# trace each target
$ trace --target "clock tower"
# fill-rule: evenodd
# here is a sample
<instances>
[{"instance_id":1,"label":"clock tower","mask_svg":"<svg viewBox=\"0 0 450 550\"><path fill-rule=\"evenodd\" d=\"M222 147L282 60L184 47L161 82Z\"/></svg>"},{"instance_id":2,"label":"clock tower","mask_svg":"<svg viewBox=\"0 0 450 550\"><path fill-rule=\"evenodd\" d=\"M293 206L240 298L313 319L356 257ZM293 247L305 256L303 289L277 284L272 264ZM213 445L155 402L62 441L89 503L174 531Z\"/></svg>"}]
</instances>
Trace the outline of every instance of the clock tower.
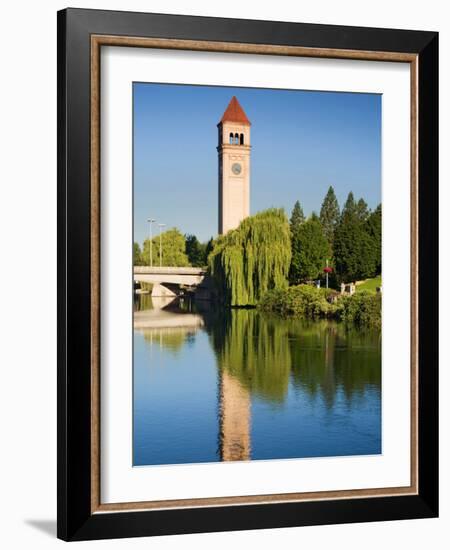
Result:
<instances>
[{"instance_id":1,"label":"clock tower","mask_svg":"<svg viewBox=\"0 0 450 550\"><path fill-rule=\"evenodd\" d=\"M250 128L251 124L236 97L233 96L218 125L218 131L219 183L218 187L219 203L219 234L224 234L237 227L242 220L249 216L250 186Z\"/></svg>"}]
</instances>

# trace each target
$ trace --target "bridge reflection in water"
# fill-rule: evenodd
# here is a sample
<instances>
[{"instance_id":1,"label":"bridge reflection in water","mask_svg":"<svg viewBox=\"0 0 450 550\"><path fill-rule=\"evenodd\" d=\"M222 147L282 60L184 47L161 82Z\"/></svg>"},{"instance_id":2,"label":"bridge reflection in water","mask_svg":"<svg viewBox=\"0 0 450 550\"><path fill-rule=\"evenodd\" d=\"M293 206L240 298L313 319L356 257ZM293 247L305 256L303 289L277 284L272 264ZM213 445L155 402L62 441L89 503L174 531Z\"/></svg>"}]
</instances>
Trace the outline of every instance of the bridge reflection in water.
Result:
<instances>
[{"instance_id":1,"label":"bridge reflection in water","mask_svg":"<svg viewBox=\"0 0 450 550\"><path fill-rule=\"evenodd\" d=\"M343 327L327 321L311 323L267 317L253 310L216 311L203 304L200 312L184 299L156 299L141 295L135 301L135 338L144 337L146 349L139 345L135 351L134 464L141 465L346 455L351 454L376 454L381 452L381 345L379 332L345 331Z\"/></svg>"}]
</instances>

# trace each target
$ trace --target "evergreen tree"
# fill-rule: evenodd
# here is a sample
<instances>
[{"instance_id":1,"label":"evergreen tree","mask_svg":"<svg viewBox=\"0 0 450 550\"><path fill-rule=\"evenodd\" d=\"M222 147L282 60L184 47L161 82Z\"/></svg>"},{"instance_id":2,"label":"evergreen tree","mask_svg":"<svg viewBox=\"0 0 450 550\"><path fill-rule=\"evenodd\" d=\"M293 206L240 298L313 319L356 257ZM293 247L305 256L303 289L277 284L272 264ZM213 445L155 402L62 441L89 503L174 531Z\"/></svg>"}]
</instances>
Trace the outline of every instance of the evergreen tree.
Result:
<instances>
[{"instance_id":1,"label":"evergreen tree","mask_svg":"<svg viewBox=\"0 0 450 550\"><path fill-rule=\"evenodd\" d=\"M364 222L368 219L370 212L367 203L361 197L356 205L356 213L358 217L359 221Z\"/></svg>"},{"instance_id":2,"label":"evergreen tree","mask_svg":"<svg viewBox=\"0 0 450 550\"><path fill-rule=\"evenodd\" d=\"M208 261L209 254L212 252L214 245L214 240L212 236L209 241L206 243L205 248L205 265L207 265Z\"/></svg>"},{"instance_id":3,"label":"evergreen tree","mask_svg":"<svg viewBox=\"0 0 450 550\"><path fill-rule=\"evenodd\" d=\"M341 215L340 221L345 217L349 218L356 214L357 209L356 204L354 197L353 192L350 191L349 193L343 209Z\"/></svg>"},{"instance_id":4,"label":"evergreen tree","mask_svg":"<svg viewBox=\"0 0 450 550\"><path fill-rule=\"evenodd\" d=\"M340 218L340 211L339 206L333 187L330 186L323 201L320 212L320 220L326 237L331 247L333 246L334 233Z\"/></svg>"},{"instance_id":5,"label":"evergreen tree","mask_svg":"<svg viewBox=\"0 0 450 550\"><path fill-rule=\"evenodd\" d=\"M201 267L206 265L205 250L206 246L200 243L195 235L186 235L185 238L186 243L185 246L185 251L191 265L195 267Z\"/></svg>"},{"instance_id":6,"label":"evergreen tree","mask_svg":"<svg viewBox=\"0 0 450 550\"><path fill-rule=\"evenodd\" d=\"M305 218L304 213L299 201L297 200L292 211L290 221L290 225L291 233L295 232L300 226L301 224L305 222Z\"/></svg>"},{"instance_id":7,"label":"evergreen tree","mask_svg":"<svg viewBox=\"0 0 450 550\"><path fill-rule=\"evenodd\" d=\"M334 243L334 256L337 274L339 279L346 282L350 281L354 281L374 276L376 272L376 255L374 251L374 243L372 238L369 234L367 224L362 218L362 209L356 204L352 193L350 192L344 207L339 224L336 229Z\"/></svg>"},{"instance_id":8,"label":"evergreen tree","mask_svg":"<svg viewBox=\"0 0 450 550\"><path fill-rule=\"evenodd\" d=\"M319 218L314 212L309 219L303 223L292 239L292 249L296 256L296 263L291 263L291 267L289 276L291 284L297 284L303 281L308 280L315 279L321 276L326 259L330 257L330 247Z\"/></svg>"},{"instance_id":9,"label":"evergreen tree","mask_svg":"<svg viewBox=\"0 0 450 550\"><path fill-rule=\"evenodd\" d=\"M382 238L382 209L380 203L375 210L371 213L367 219L366 224L366 229L368 234L372 240L372 248L374 259L375 264L376 274L380 274L382 265L382 246L381 242Z\"/></svg>"},{"instance_id":10,"label":"evergreen tree","mask_svg":"<svg viewBox=\"0 0 450 550\"><path fill-rule=\"evenodd\" d=\"M297 280L300 267L300 254L298 234L301 227L305 220L304 213L299 201L296 202L292 211L290 221L291 249L291 263L289 273L289 279L292 284Z\"/></svg>"}]
</instances>

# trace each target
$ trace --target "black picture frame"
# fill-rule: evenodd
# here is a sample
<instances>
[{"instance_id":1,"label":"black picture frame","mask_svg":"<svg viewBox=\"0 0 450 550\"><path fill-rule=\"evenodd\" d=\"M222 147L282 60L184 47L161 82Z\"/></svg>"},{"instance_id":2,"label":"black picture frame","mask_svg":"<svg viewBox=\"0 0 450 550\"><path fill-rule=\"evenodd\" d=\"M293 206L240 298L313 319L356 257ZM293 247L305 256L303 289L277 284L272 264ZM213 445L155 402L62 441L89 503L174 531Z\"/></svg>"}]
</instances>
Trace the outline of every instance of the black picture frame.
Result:
<instances>
[{"instance_id":1,"label":"black picture frame","mask_svg":"<svg viewBox=\"0 0 450 550\"><path fill-rule=\"evenodd\" d=\"M430 32L184 16L77 9L58 11L58 356L58 537L65 540L79 540L267 528L436 517L438 513L438 33ZM418 331L419 338L418 357L418 494L403 496L239 505L97 513L91 513L91 369L91 281L90 220L91 212L90 179L90 86L91 38L93 34L274 45L361 51L403 52L418 55Z\"/></svg>"}]
</instances>

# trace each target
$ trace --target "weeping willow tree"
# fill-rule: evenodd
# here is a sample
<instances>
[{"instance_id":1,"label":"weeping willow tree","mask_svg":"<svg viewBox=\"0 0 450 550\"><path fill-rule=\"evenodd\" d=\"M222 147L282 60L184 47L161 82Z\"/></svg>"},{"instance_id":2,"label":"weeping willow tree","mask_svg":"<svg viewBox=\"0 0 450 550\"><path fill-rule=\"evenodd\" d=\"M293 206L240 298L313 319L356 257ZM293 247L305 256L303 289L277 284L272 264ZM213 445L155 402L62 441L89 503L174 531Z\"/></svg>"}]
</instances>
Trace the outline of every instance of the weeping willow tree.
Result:
<instances>
[{"instance_id":1,"label":"weeping willow tree","mask_svg":"<svg viewBox=\"0 0 450 550\"><path fill-rule=\"evenodd\" d=\"M208 260L211 272L226 303L232 306L253 306L257 304L259 299L267 290L288 287L287 279L291 257L290 233L288 220L283 209L272 208L261 212L242 221L239 227L218 238Z\"/></svg>"}]
</instances>

